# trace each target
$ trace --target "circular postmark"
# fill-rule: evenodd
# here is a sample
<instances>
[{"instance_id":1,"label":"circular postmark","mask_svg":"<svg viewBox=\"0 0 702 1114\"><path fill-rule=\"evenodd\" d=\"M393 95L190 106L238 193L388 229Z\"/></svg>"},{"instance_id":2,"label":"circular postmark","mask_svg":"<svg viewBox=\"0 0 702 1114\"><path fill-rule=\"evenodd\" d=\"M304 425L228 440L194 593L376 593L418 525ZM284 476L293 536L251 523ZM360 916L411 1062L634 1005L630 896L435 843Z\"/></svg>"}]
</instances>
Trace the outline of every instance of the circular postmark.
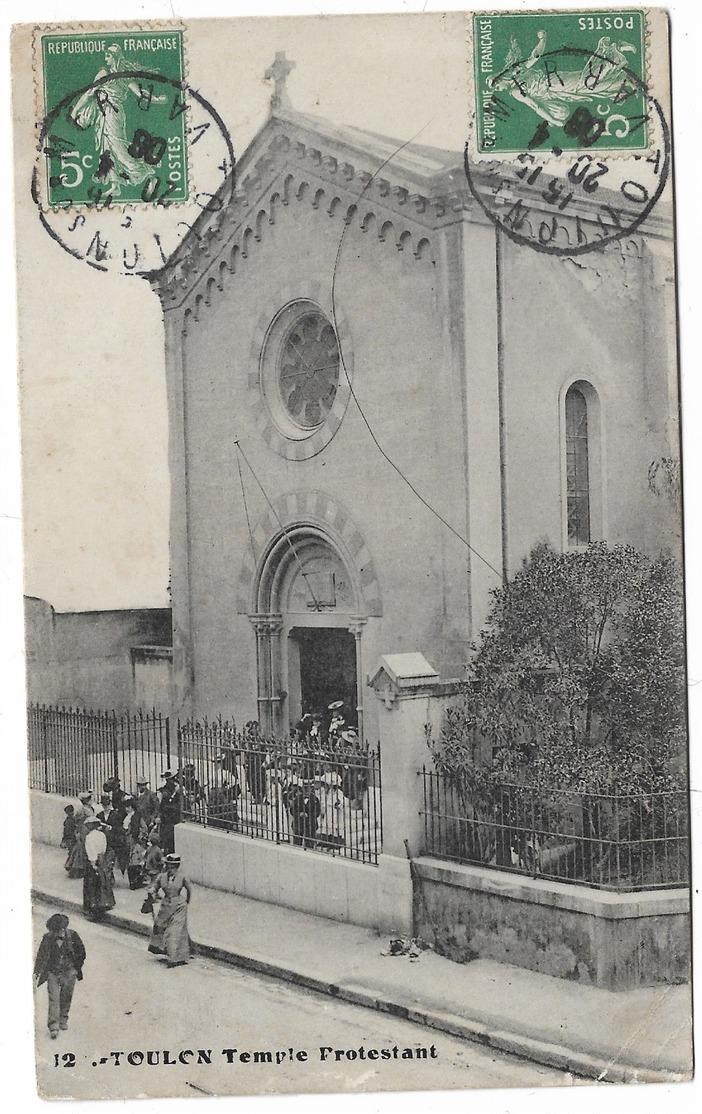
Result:
<instances>
[{"instance_id":1,"label":"circular postmark","mask_svg":"<svg viewBox=\"0 0 702 1114\"><path fill-rule=\"evenodd\" d=\"M634 233L652 213L664 190L670 169L670 130L659 102L651 95L642 79L631 69L619 66L616 87L609 91L609 115L590 110L588 93L597 92L598 75L610 68L612 59L589 50L567 47L537 56L541 72L533 73L533 57L513 61L491 80L492 98L484 98L480 109L496 131L500 121L507 129L510 115L510 97L518 104L523 117L525 106L533 111L533 130L521 150L507 152L500 158L494 149L479 157L471 154L469 142L465 145L464 166L471 193L489 219L514 242L545 253L568 256L594 251ZM623 150L615 144L624 129L629 140L640 130L643 139L638 150ZM626 112L626 101L635 100L636 111ZM595 90L590 90L585 82L589 76Z\"/></svg>"},{"instance_id":2,"label":"circular postmark","mask_svg":"<svg viewBox=\"0 0 702 1114\"><path fill-rule=\"evenodd\" d=\"M38 126L37 160L33 169L31 189L44 229L67 253L98 270L150 278L162 270L191 229L199 237L199 225L206 224L206 215L222 212L229 205L235 186L235 158L230 135L215 108L188 83L145 69L132 69L101 74L95 81L64 96Z\"/></svg>"}]
</instances>

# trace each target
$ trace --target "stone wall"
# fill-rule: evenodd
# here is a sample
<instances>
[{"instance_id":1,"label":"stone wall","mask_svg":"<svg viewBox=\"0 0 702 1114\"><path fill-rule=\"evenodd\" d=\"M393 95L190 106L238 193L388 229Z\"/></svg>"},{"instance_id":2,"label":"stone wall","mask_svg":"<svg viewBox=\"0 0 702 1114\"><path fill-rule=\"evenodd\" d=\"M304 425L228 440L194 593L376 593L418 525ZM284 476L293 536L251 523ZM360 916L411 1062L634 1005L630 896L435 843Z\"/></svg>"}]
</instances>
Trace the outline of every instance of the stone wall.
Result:
<instances>
[{"instance_id":1,"label":"stone wall","mask_svg":"<svg viewBox=\"0 0 702 1114\"><path fill-rule=\"evenodd\" d=\"M386 933L409 933L411 929L411 883L406 860L380 854L378 867L292 846L204 828L196 824L184 823L176 827L176 849L187 865L189 879L196 883L320 916L364 926Z\"/></svg>"},{"instance_id":2,"label":"stone wall","mask_svg":"<svg viewBox=\"0 0 702 1114\"><path fill-rule=\"evenodd\" d=\"M611 990L689 981L691 960L689 891L677 889L623 894L498 872L490 869L421 858L416 861L414 906L415 932L434 946L437 952L459 962L485 958Z\"/></svg>"},{"instance_id":3,"label":"stone wall","mask_svg":"<svg viewBox=\"0 0 702 1114\"><path fill-rule=\"evenodd\" d=\"M157 650L167 652L171 639L171 614L168 608L143 608L59 613L45 600L25 597L25 634L27 650L27 689L30 702L125 712L138 710L146 694L160 693L158 708L166 712L170 702L166 695L170 680L170 664ZM135 670L144 672L145 655L134 657L132 650L137 647L151 650L157 661L158 685L136 683Z\"/></svg>"},{"instance_id":4,"label":"stone wall","mask_svg":"<svg viewBox=\"0 0 702 1114\"><path fill-rule=\"evenodd\" d=\"M30 790L31 841L59 847L61 843L65 816L63 811L65 806L70 803L77 807L78 803L77 799L67 796L46 793L35 790Z\"/></svg>"}]
</instances>

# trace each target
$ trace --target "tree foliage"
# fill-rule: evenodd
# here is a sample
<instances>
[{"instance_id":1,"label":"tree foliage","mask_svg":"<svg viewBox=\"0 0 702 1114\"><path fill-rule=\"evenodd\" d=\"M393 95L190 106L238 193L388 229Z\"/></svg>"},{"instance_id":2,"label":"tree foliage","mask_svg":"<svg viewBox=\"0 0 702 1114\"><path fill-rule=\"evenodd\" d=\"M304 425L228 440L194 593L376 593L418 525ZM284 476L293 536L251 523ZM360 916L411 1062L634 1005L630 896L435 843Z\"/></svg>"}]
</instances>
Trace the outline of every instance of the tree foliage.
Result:
<instances>
[{"instance_id":1,"label":"tree foliage","mask_svg":"<svg viewBox=\"0 0 702 1114\"><path fill-rule=\"evenodd\" d=\"M494 601L473 660L460 704L449 711L440 741L430 743L438 770L449 774L459 772L479 792L486 778L496 776L587 793L614 792L624 793L681 787L684 783L686 715L682 575L677 563L666 554L653 561L630 547L595 543L582 551L559 553L547 544L537 545L514 578L494 594Z\"/></svg>"}]
</instances>

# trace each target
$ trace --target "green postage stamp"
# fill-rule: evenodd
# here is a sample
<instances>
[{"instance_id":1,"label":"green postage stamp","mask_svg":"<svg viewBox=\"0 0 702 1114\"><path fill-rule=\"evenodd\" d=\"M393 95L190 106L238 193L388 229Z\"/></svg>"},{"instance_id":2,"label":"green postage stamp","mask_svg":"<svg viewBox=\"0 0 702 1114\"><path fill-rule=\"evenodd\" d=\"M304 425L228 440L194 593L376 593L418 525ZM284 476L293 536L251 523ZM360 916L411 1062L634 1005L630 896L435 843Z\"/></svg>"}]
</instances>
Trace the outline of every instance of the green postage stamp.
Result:
<instances>
[{"instance_id":1,"label":"green postage stamp","mask_svg":"<svg viewBox=\"0 0 702 1114\"><path fill-rule=\"evenodd\" d=\"M140 203L188 200L187 114L184 96L183 31L170 28L166 30L118 30L106 32L41 35L44 111L42 138L47 173L42 192L49 207L61 207L111 202Z\"/></svg>"},{"instance_id":2,"label":"green postage stamp","mask_svg":"<svg viewBox=\"0 0 702 1114\"><path fill-rule=\"evenodd\" d=\"M473 16L473 28L478 154L504 153L556 147L561 150L582 150L595 145L600 150L626 151L644 149L648 141L648 98L646 86L646 62L645 13L641 10L489 14Z\"/></svg>"}]
</instances>

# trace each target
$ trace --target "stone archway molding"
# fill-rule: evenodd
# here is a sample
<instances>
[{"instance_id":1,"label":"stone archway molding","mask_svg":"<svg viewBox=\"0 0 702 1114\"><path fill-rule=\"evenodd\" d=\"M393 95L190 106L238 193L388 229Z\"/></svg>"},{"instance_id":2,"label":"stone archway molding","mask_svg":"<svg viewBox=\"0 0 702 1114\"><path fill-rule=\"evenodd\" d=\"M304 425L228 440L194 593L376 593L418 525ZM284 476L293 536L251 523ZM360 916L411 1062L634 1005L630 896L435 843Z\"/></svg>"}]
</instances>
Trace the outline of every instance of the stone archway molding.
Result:
<instances>
[{"instance_id":1,"label":"stone archway molding","mask_svg":"<svg viewBox=\"0 0 702 1114\"><path fill-rule=\"evenodd\" d=\"M363 536L345 509L329 495L318 491L298 492L278 497L252 530L252 537L248 540L240 572L237 596L237 613L251 615L259 610L258 591L269 553L289 528L306 528L317 529L340 554L354 579L363 618L382 616L382 606L379 584L371 554Z\"/></svg>"}]
</instances>

